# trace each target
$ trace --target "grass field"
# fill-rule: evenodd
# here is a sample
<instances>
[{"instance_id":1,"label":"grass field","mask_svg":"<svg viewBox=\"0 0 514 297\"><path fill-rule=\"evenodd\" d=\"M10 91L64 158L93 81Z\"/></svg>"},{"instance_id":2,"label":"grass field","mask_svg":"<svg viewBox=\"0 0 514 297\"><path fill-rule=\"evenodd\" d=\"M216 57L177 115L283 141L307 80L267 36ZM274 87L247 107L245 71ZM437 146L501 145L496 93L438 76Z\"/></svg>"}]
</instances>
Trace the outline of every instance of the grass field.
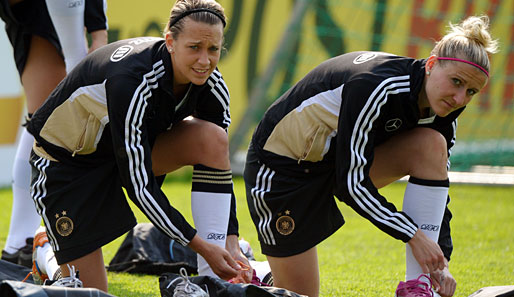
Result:
<instances>
[{"instance_id":1,"label":"grass field","mask_svg":"<svg viewBox=\"0 0 514 297\"><path fill-rule=\"evenodd\" d=\"M467 296L485 286L514 285L514 187L491 187L464 185L453 185L450 190L452 200L450 207L454 215L452 222L452 231L454 243L454 250L450 264L451 271L458 283L455 296ZM318 246L320 262L321 284L321 296L393 296L398 282L404 278L404 244L388 236L359 216L343 203L338 203L347 223L334 235ZM108 273L110 293L117 296L160 296L158 285L158 277L126 274ZM240 224L240 234L251 244L258 260L266 260L260 253L256 232L250 219L245 197L244 186L242 178L235 178L235 189L238 200L238 216ZM192 223L190 205L190 184L187 180L187 173L167 180L163 188L173 205L178 208ZM10 189L1 189L0 197L0 247L4 246L8 231L12 196ZM391 201L400 207L405 183L396 183L380 191ZM123 238L119 238L103 248L106 265L112 259ZM137 208L135 212L139 222L149 221Z\"/></svg>"}]
</instances>

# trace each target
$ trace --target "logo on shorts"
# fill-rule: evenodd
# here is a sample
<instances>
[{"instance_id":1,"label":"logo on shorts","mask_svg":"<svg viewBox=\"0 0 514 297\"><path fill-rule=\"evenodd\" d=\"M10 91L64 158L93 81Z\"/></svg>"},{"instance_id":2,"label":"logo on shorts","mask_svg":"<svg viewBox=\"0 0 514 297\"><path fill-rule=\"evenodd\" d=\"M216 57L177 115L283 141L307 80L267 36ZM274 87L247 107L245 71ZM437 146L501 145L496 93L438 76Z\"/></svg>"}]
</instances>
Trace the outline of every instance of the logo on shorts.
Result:
<instances>
[{"instance_id":1,"label":"logo on shorts","mask_svg":"<svg viewBox=\"0 0 514 297\"><path fill-rule=\"evenodd\" d=\"M361 64L373 59L374 58L377 56L377 53L373 53L371 52L369 53L364 53L356 57L353 61L354 64Z\"/></svg>"},{"instance_id":2,"label":"logo on shorts","mask_svg":"<svg viewBox=\"0 0 514 297\"><path fill-rule=\"evenodd\" d=\"M115 50L112 54L110 58L111 61L114 62L118 62L128 55L133 49L135 47L128 45L123 45Z\"/></svg>"},{"instance_id":3,"label":"logo on shorts","mask_svg":"<svg viewBox=\"0 0 514 297\"><path fill-rule=\"evenodd\" d=\"M55 226L57 231L60 235L64 237L68 236L72 233L74 226L73 222L70 218L66 216L67 212L65 211L61 212L62 216L61 216L57 213L55 216L57 219Z\"/></svg>"},{"instance_id":4,"label":"logo on shorts","mask_svg":"<svg viewBox=\"0 0 514 297\"><path fill-rule=\"evenodd\" d=\"M289 210L286 210L284 215L281 216L281 213L277 214L280 216L277 220L276 223L276 228L278 232L282 235L288 235L292 233L295 227L295 223L293 219L289 216L290 212Z\"/></svg>"}]
</instances>

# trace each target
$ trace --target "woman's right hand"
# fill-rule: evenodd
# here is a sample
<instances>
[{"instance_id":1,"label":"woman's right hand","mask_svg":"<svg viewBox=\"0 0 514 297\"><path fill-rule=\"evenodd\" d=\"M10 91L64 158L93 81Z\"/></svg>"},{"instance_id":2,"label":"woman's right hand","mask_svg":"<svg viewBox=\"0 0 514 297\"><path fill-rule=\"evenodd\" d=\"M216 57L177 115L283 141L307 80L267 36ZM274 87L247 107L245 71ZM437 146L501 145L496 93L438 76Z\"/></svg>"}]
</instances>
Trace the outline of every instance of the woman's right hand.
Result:
<instances>
[{"instance_id":1,"label":"woman's right hand","mask_svg":"<svg viewBox=\"0 0 514 297\"><path fill-rule=\"evenodd\" d=\"M435 271L444 269L445 265L445 260L444 255L441 249L438 244L429 238L419 229L418 230L408 243L412 250L413 255L421 267L423 273L431 273Z\"/></svg>"},{"instance_id":2,"label":"woman's right hand","mask_svg":"<svg viewBox=\"0 0 514 297\"><path fill-rule=\"evenodd\" d=\"M236 262L225 248L209 243L202 239L196 234L189 244L189 247L202 256L207 262L215 274L224 280L228 280L236 276L238 272L242 268Z\"/></svg>"}]
</instances>

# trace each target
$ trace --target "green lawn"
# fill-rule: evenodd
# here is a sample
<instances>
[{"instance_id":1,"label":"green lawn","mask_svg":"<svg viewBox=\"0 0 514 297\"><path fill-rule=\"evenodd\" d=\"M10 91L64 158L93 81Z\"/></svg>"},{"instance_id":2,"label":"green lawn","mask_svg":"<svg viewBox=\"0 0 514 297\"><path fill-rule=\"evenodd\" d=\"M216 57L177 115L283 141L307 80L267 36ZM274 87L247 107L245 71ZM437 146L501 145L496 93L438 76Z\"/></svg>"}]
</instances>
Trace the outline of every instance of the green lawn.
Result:
<instances>
[{"instance_id":1,"label":"green lawn","mask_svg":"<svg viewBox=\"0 0 514 297\"><path fill-rule=\"evenodd\" d=\"M514 187L489 187L465 185L453 185L450 190L452 200L450 207L454 215L452 222L452 231L454 243L454 252L450 264L451 272L458 281L456 296L467 296L480 288L487 286L514 285ZM318 251L320 260L321 282L321 296L393 296L398 282L404 278L404 244L388 236L360 217L344 204L339 203L341 210L347 223L334 235L319 246ZM160 296L157 276L138 276L127 274L109 273L110 293L117 296ZM238 216L240 224L240 234L251 244L258 260L266 260L261 254L255 230L251 222L246 204L244 185L241 178L235 178L235 189L238 200ZM191 221L190 198L190 186L185 173L167 180L163 188L173 205L177 208ZM2 189L0 193L0 246L3 248L8 231L11 203L11 189ZM400 207L405 183L396 183L382 190L382 194ZM124 238L120 238L104 247L104 257L107 265ZM135 210L139 222L149 221L142 213Z\"/></svg>"}]
</instances>

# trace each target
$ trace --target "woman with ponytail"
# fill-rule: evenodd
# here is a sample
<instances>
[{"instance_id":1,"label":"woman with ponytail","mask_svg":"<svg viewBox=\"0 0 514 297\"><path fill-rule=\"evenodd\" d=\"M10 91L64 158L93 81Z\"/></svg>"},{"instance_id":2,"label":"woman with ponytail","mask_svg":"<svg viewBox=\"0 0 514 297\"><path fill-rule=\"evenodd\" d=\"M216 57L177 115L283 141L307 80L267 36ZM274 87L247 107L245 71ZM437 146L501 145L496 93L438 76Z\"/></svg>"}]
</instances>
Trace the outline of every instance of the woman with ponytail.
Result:
<instances>
[{"instance_id":1,"label":"woman with ponytail","mask_svg":"<svg viewBox=\"0 0 514 297\"><path fill-rule=\"evenodd\" d=\"M319 273L316 246L342 226L344 221L333 196L344 202L377 227L392 237L406 243L406 282L401 282L396 291L397 297L432 296L432 287L443 296L453 296L456 284L447 267L453 247L449 227L451 214L447 208L449 183L448 176L450 150L454 144L457 118L476 94L482 90L490 78L489 55L497 51L497 42L490 37L488 18L472 16L455 26L438 42L428 58L417 59L378 52L351 52L332 58L320 64L280 97L267 111L254 133L248 152L244 176L246 185L248 206L258 233L263 254L267 256L273 275L275 285L312 297L319 296ZM377 190L405 176L409 176L401 212Z\"/></svg>"}]
</instances>

